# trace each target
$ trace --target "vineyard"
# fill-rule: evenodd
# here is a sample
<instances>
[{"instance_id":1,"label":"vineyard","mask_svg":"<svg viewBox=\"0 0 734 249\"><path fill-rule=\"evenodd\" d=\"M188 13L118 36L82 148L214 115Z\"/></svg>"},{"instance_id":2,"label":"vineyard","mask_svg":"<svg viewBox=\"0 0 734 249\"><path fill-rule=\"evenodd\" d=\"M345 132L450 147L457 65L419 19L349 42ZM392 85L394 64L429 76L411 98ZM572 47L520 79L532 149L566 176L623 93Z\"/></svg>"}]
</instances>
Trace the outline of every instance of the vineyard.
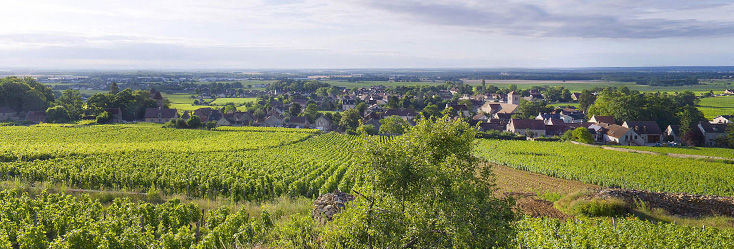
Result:
<instances>
[{"instance_id":1,"label":"vineyard","mask_svg":"<svg viewBox=\"0 0 734 249\"><path fill-rule=\"evenodd\" d=\"M3 161L0 165L0 178L6 180L19 180L23 182L34 182L39 181L63 184L69 187L99 190L146 191L154 189L165 194L179 193L192 197L216 198L220 196L232 197L233 201L246 200L262 200L283 195L312 197L322 193L337 190L348 191L358 178L350 170L355 163L352 151L356 143L355 137L329 134L313 137L316 131L276 128L226 128L214 131L163 129L158 126L117 125L68 128L62 127L1 127L0 133L9 139L2 146Z\"/></svg>"},{"instance_id":2,"label":"vineyard","mask_svg":"<svg viewBox=\"0 0 734 249\"><path fill-rule=\"evenodd\" d=\"M659 147L637 146L619 146L619 147L636 150L649 151L664 154L682 154L695 155L715 157L719 157L729 159L734 159L734 149L726 148L695 147Z\"/></svg>"},{"instance_id":3,"label":"vineyard","mask_svg":"<svg viewBox=\"0 0 734 249\"><path fill-rule=\"evenodd\" d=\"M477 154L491 162L515 168L560 178L580 181L603 186L668 192L730 196L734 196L734 180L729 176L734 175L734 167L730 164L692 159L676 158L664 156L612 151L598 148L576 145L569 143L499 140L481 140Z\"/></svg>"},{"instance_id":4,"label":"vineyard","mask_svg":"<svg viewBox=\"0 0 734 249\"><path fill-rule=\"evenodd\" d=\"M516 240L518 248L730 248L734 247L734 231L726 229L706 228L683 226L667 223L659 223L655 224L632 217L628 218L621 217L616 219L610 218L579 218L561 222L555 219L527 218L518 222L518 234Z\"/></svg>"},{"instance_id":5,"label":"vineyard","mask_svg":"<svg viewBox=\"0 0 734 249\"><path fill-rule=\"evenodd\" d=\"M126 199L115 199L111 204L104 206L98 201L87 198L75 198L69 195L44 193L33 198L13 190L5 190L0 193L0 248L225 248L246 247L262 240L262 236L274 227L268 213L264 212L258 217L250 217L244 208L233 212L227 207L211 210L206 214L195 204L185 204L175 199L162 204L136 203Z\"/></svg>"}]
</instances>

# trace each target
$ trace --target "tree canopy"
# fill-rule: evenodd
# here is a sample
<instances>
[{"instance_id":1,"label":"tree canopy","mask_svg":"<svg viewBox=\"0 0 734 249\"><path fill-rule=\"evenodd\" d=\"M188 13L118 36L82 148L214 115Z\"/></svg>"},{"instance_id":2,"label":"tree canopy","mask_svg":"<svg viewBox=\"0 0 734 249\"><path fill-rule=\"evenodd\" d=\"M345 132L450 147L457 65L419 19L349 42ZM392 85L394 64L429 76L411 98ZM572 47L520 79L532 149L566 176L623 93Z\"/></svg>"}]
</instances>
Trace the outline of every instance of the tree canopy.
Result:
<instances>
[{"instance_id":1,"label":"tree canopy","mask_svg":"<svg viewBox=\"0 0 734 249\"><path fill-rule=\"evenodd\" d=\"M444 117L435 121L422 119L404 135L378 144L366 137L363 155L362 172L367 178L366 183L355 191L360 196L332 222L325 232L326 247L335 248L487 248L504 246L512 236L512 222L515 218L510 200L496 198L492 196L493 183L490 168L481 164L474 154L476 130L465 122Z\"/></svg>"}]
</instances>

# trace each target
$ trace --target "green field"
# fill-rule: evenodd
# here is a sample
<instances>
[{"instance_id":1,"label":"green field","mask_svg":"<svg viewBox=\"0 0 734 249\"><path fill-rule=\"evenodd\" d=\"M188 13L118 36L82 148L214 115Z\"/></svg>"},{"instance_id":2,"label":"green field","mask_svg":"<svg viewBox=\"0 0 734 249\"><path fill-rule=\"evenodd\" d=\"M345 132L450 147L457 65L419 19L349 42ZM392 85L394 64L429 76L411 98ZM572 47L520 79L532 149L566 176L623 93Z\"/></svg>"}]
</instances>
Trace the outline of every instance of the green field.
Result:
<instances>
[{"instance_id":1,"label":"green field","mask_svg":"<svg viewBox=\"0 0 734 249\"><path fill-rule=\"evenodd\" d=\"M710 120L720 115L734 115L734 96L725 96L723 97L716 97L702 98L699 104L698 109L702 111L706 118Z\"/></svg>"},{"instance_id":2,"label":"green field","mask_svg":"<svg viewBox=\"0 0 734 249\"><path fill-rule=\"evenodd\" d=\"M734 247L734 231L727 229L705 228L675 225L670 223L653 223L630 217L604 218L582 218L568 219L565 223L555 219L528 218L518 222L518 235L515 241L517 248L730 248Z\"/></svg>"},{"instance_id":3,"label":"green field","mask_svg":"<svg viewBox=\"0 0 734 249\"><path fill-rule=\"evenodd\" d=\"M481 140L479 150L477 154L491 162L519 169L565 179L575 180L603 186L669 192L729 196L734 196L734 179L729 176L734 175L734 166L721 162L712 162L694 159L677 158L660 155L654 155L613 151L600 148L559 142L513 141L505 140Z\"/></svg>"},{"instance_id":4,"label":"green field","mask_svg":"<svg viewBox=\"0 0 734 249\"><path fill-rule=\"evenodd\" d=\"M705 156L718 157L730 159L734 160L734 149L726 148L719 148L697 147L659 147L637 146L614 146L619 147L636 150L649 151L664 154L672 153L675 154L679 154L698 155Z\"/></svg>"},{"instance_id":5,"label":"green field","mask_svg":"<svg viewBox=\"0 0 734 249\"><path fill-rule=\"evenodd\" d=\"M232 103L236 105L241 105L245 103L251 102L255 102L257 98L218 98L212 102L210 103L213 105L225 105L229 103Z\"/></svg>"},{"instance_id":6,"label":"green field","mask_svg":"<svg viewBox=\"0 0 734 249\"><path fill-rule=\"evenodd\" d=\"M348 190L352 184L352 178L347 171L352 164L351 153L354 137L337 135L323 135L314 137L315 130L297 129L244 127L240 128L224 128L216 131L164 129L157 125L143 125L139 124L71 127L0 127L0 134L6 138L0 150L2 161L0 165L0 178L4 180L21 179L28 181L47 181L77 188L94 189L134 190L143 191L155 186L169 193L187 194L198 197L224 195L240 200L265 199L285 195L310 197L337 189Z\"/></svg>"}]
</instances>

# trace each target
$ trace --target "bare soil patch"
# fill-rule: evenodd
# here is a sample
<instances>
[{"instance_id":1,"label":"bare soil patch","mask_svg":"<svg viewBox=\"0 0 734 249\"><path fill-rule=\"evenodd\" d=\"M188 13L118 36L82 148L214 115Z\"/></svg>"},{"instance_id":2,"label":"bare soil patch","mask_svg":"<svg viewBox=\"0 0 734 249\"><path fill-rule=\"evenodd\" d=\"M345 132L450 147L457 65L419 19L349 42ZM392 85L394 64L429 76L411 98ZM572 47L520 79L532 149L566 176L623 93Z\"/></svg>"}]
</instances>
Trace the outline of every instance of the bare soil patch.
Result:
<instances>
[{"instance_id":1,"label":"bare soil patch","mask_svg":"<svg viewBox=\"0 0 734 249\"><path fill-rule=\"evenodd\" d=\"M648 209L663 209L669 214L683 217L694 218L717 216L723 216L734 217L734 198L717 196L692 195L686 194L664 193L625 189L604 189L595 194L594 198L617 198L623 200L629 208L640 208L642 201Z\"/></svg>"}]
</instances>

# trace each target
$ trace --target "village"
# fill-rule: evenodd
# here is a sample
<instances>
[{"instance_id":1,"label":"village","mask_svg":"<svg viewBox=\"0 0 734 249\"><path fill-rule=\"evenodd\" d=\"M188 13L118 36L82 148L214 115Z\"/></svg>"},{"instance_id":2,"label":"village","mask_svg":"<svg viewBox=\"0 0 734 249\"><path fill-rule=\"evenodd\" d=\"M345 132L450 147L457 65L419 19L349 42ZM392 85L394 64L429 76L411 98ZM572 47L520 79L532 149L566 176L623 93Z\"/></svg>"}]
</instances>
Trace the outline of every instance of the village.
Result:
<instances>
[{"instance_id":1,"label":"village","mask_svg":"<svg viewBox=\"0 0 734 249\"><path fill-rule=\"evenodd\" d=\"M411 98L397 92L391 87L374 86L349 89L332 87L319 96L309 92L259 91L226 90L213 97L257 97L264 101L259 109L252 106L246 111L215 106L203 106L195 110L179 110L167 107L167 100L162 93L154 89L150 89L150 98L155 101L156 107L146 108L140 119L124 120L121 108L103 108L109 116L109 123L134 122L166 123L180 119L185 121L196 115L202 123L207 123L211 126L251 126L319 129L324 132L356 130L355 125L368 125L378 132L383 118L397 116L411 126L421 116L439 115L438 110L432 111L425 107L421 110L405 103ZM557 138L569 131L582 127L588 130L597 144L640 146L680 145L682 136L679 125L671 124L664 127L654 120L616 120L611 116L588 115L577 106L582 93L570 93L571 102L554 107L548 112L522 113L520 106L524 102L546 101L547 96L535 89L511 91L507 93L463 94L460 88L442 89L431 92L434 96L426 97L439 106L440 113L467 121L470 125L478 127L481 132L510 133L524 136L528 139ZM694 130L703 140L703 146L721 146L721 140L726 137L728 124L734 115L720 115L712 120L697 122ZM46 111L17 112L13 108L2 106L0 110L0 121L13 121L29 123L46 123ZM204 103L204 97L209 98L216 94L201 92L194 101ZM353 109L358 115L356 120L342 120L349 118L344 113ZM721 96L734 94L734 90L726 90ZM86 115L84 119L93 119L94 116Z\"/></svg>"}]
</instances>

